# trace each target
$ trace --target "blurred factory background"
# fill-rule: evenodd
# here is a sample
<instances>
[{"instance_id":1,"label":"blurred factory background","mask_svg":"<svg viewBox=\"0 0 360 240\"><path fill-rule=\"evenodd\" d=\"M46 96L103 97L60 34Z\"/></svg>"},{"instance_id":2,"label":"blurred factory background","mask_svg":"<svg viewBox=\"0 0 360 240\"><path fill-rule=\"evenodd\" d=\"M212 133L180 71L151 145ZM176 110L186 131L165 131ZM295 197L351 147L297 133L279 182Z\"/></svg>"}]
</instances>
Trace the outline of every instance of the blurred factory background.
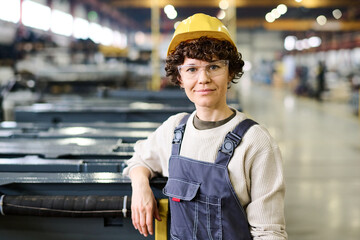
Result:
<instances>
[{"instance_id":1,"label":"blurred factory background","mask_svg":"<svg viewBox=\"0 0 360 240\"><path fill-rule=\"evenodd\" d=\"M287 187L286 217L289 240L360 240L360 138L359 103L360 79L360 0L350 0L155 0L0 0L0 196L12 196L7 209L0 207L0 239L141 239L131 227L131 222L116 215L72 218L65 214L50 218L42 217L52 215L40 211L22 210L15 207L33 201L52 201L51 196L86 195L102 195L108 202L121 201L121 209L127 200L112 197L130 193L129 181L121 175L125 160L131 156L133 143L138 139L144 138L169 116L178 112L195 110L182 91L171 85L165 77L164 64L167 48L175 28L180 21L195 13L202 12L219 18L227 25L245 61L244 74L239 84L230 89L229 103L266 125L279 143L283 154ZM154 181L154 188L160 197L162 180ZM1 197L1 206L7 198ZM63 198L58 201L76 201Z\"/></svg>"}]
</instances>

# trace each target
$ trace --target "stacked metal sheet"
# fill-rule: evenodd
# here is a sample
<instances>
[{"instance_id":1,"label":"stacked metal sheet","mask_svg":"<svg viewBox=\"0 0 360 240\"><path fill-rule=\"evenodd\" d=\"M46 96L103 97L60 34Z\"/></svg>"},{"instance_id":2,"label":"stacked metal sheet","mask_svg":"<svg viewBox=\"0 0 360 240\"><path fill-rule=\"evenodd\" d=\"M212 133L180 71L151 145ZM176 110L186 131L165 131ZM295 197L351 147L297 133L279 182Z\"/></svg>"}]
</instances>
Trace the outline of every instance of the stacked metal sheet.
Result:
<instances>
[{"instance_id":1,"label":"stacked metal sheet","mask_svg":"<svg viewBox=\"0 0 360 240\"><path fill-rule=\"evenodd\" d=\"M122 175L122 171L126 165L125 161L132 156L134 143L138 140L145 138L170 116L179 112L191 112L195 109L183 92L170 90L162 92L130 91L104 91L97 97L79 97L66 99L57 97L48 98L47 103L16 107L15 122L0 122L0 231L1 239L137 239L142 239L141 235L132 227L130 206L131 192L130 179ZM157 199L164 198L161 191L167 179L160 178L152 180L151 185ZM239 109L237 103L233 101L234 106ZM151 236L146 239L155 239Z\"/></svg>"}]
</instances>

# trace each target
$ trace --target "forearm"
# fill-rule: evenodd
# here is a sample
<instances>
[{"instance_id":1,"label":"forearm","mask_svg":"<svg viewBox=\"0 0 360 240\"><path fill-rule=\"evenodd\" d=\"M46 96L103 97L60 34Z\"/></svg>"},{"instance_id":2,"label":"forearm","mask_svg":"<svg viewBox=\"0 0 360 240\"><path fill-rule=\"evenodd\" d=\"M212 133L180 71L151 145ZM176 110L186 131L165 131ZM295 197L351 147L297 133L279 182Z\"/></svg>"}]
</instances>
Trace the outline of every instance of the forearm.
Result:
<instances>
[{"instance_id":1,"label":"forearm","mask_svg":"<svg viewBox=\"0 0 360 240\"><path fill-rule=\"evenodd\" d=\"M155 198L150 187L149 181L151 174L149 170L146 167L140 166L132 168L129 174L132 184L132 204L131 208L132 214L132 221L134 226L139 232L145 236L149 234L153 234L153 217L159 220L161 220L158 212L157 205Z\"/></svg>"},{"instance_id":2,"label":"forearm","mask_svg":"<svg viewBox=\"0 0 360 240\"><path fill-rule=\"evenodd\" d=\"M143 166L136 166L132 168L129 173L129 176L131 180L133 188L136 187L144 186L145 185L149 185L149 180L151 176L151 173L149 169Z\"/></svg>"},{"instance_id":3,"label":"forearm","mask_svg":"<svg viewBox=\"0 0 360 240\"><path fill-rule=\"evenodd\" d=\"M287 235L285 229L284 204L285 185L284 180L281 156L278 148L273 148L272 151L266 152L257 156L252 166L251 191L251 203L247 206L248 219L251 226L251 232L255 240L271 240L283 240L287 239Z\"/></svg>"}]
</instances>

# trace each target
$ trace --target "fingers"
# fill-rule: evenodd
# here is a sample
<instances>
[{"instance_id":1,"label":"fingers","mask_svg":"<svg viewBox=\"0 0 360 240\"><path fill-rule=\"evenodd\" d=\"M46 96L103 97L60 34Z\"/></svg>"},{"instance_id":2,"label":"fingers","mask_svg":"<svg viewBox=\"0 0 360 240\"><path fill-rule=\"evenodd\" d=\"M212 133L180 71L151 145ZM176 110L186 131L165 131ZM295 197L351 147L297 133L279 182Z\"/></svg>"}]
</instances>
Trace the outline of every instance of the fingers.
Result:
<instances>
[{"instance_id":1,"label":"fingers","mask_svg":"<svg viewBox=\"0 0 360 240\"><path fill-rule=\"evenodd\" d=\"M147 232L148 230L149 234L153 235L153 214L151 210L150 214L148 211L145 219L146 220Z\"/></svg>"},{"instance_id":2,"label":"fingers","mask_svg":"<svg viewBox=\"0 0 360 240\"><path fill-rule=\"evenodd\" d=\"M150 234L151 235L153 235L154 231L153 230L153 216L154 218L152 207L149 207L145 208L140 208L142 209L135 208L132 211L132 221L134 228L138 230L140 233L146 237Z\"/></svg>"},{"instance_id":3,"label":"fingers","mask_svg":"<svg viewBox=\"0 0 360 240\"><path fill-rule=\"evenodd\" d=\"M154 233L153 220L154 217L159 220L160 218L157 207L157 203L155 199L152 191L149 185L143 184L138 184L140 185L133 184L132 189L133 187L132 196L131 209L132 223L135 229L139 231L141 235L147 236Z\"/></svg>"},{"instance_id":4,"label":"fingers","mask_svg":"<svg viewBox=\"0 0 360 240\"><path fill-rule=\"evenodd\" d=\"M135 229L138 230L139 228L139 224L140 220L139 220L140 218L138 212L135 208L135 207L132 206L131 212L132 211L131 215L132 219L132 223Z\"/></svg>"},{"instance_id":5,"label":"fingers","mask_svg":"<svg viewBox=\"0 0 360 240\"><path fill-rule=\"evenodd\" d=\"M142 211L140 214L140 229L141 229L140 233L144 235L146 237L147 237L149 233L148 230L147 222L147 218L152 218L152 214L150 214L146 211Z\"/></svg>"}]
</instances>

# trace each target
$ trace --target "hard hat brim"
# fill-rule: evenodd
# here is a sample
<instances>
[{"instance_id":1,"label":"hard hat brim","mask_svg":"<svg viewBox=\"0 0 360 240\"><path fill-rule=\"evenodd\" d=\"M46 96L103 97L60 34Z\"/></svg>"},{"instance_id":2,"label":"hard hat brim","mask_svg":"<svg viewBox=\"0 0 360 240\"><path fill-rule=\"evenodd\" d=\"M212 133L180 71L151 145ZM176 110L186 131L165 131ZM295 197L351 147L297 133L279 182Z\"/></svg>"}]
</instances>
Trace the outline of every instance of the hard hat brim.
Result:
<instances>
[{"instance_id":1,"label":"hard hat brim","mask_svg":"<svg viewBox=\"0 0 360 240\"><path fill-rule=\"evenodd\" d=\"M197 39L203 36L205 36L209 38L214 38L216 39L229 41L236 49L236 46L231 37L226 34L222 32L216 31L192 31L194 32L189 32L178 34L173 38L168 48L167 55L168 55L176 49L176 48L181 42L186 41Z\"/></svg>"}]
</instances>

